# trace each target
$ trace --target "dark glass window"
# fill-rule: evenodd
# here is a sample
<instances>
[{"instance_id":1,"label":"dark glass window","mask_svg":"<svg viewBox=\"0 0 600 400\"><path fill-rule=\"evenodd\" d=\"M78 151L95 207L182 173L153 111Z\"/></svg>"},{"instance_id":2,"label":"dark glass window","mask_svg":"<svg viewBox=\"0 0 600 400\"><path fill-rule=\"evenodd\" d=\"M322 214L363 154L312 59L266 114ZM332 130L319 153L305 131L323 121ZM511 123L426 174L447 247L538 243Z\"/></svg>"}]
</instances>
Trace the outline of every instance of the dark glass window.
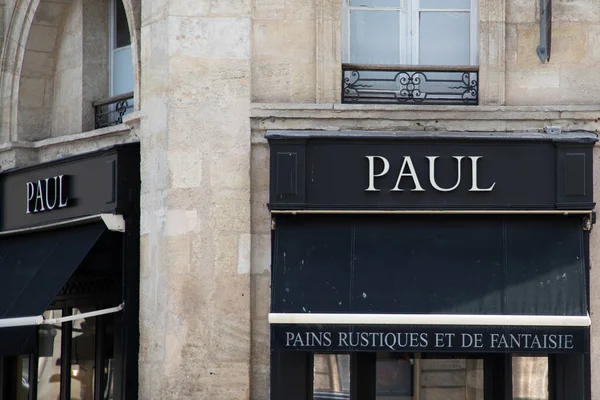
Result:
<instances>
[{"instance_id":1,"label":"dark glass window","mask_svg":"<svg viewBox=\"0 0 600 400\"><path fill-rule=\"evenodd\" d=\"M116 5L115 8L115 48L119 48L129 46L131 43L130 34L126 15L123 4L121 0L115 0Z\"/></svg>"},{"instance_id":2,"label":"dark glass window","mask_svg":"<svg viewBox=\"0 0 600 400\"><path fill-rule=\"evenodd\" d=\"M512 356L512 395L514 400L523 400L527 399L546 400L550 399L549 388L549 361L547 356L542 357Z\"/></svg>"},{"instance_id":3,"label":"dark glass window","mask_svg":"<svg viewBox=\"0 0 600 400\"><path fill-rule=\"evenodd\" d=\"M346 354L315 354L313 364L314 371L313 374L313 400L322 400L335 398L338 399L349 398L350 388L350 355Z\"/></svg>"},{"instance_id":4,"label":"dark glass window","mask_svg":"<svg viewBox=\"0 0 600 400\"><path fill-rule=\"evenodd\" d=\"M88 318L74 321L72 326L71 359L71 394L70 398L73 400L94 400L95 376L95 365L96 327L96 318ZM93 311L91 308L83 309L73 308L73 315L81 313Z\"/></svg>"},{"instance_id":5,"label":"dark glass window","mask_svg":"<svg viewBox=\"0 0 600 400\"><path fill-rule=\"evenodd\" d=\"M63 348L62 325L43 325L39 331L37 369L37 400L54 400L59 398L61 389L61 362L63 355ZM44 313L44 318L59 318L63 316L63 310L49 310Z\"/></svg>"}]
</instances>

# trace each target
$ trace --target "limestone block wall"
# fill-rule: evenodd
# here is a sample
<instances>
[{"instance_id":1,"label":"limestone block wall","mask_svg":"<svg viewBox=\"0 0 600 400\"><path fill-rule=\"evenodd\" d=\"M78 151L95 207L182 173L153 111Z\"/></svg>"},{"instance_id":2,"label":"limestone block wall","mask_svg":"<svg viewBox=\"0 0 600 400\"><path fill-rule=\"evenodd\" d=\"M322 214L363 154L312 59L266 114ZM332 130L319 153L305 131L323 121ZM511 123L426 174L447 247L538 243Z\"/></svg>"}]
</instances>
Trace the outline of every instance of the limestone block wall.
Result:
<instances>
[{"instance_id":1,"label":"limestone block wall","mask_svg":"<svg viewBox=\"0 0 600 400\"><path fill-rule=\"evenodd\" d=\"M63 16L69 8L70 3L55 4L43 1L39 5L28 34L25 46L25 51L20 79L18 103L18 135L25 140L36 140L44 137L49 124L54 92L54 69L56 62L56 53L55 44L60 33Z\"/></svg>"},{"instance_id":2,"label":"limestone block wall","mask_svg":"<svg viewBox=\"0 0 600 400\"><path fill-rule=\"evenodd\" d=\"M421 359L416 363L415 367L419 372L418 382L419 400L483 400L483 360L471 359Z\"/></svg>"},{"instance_id":3,"label":"limestone block wall","mask_svg":"<svg viewBox=\"0 0 600 400\"><path fill-rule=\"evenodd\" d=\"M506 27L506 103L513 105L556 104L596 104L600 102L597 93L600 86L600 72L597 67L600 60L600 2L588 0L553 0L552 50L550 62L542 65L534 51L539 43L539 2L532 2L524 0L507 0Z\"/></svg>"},{"instance_id":4,"label":"limestone block wall","mask_svg":"<svg viewBox=\"0 0 600 400\"><path fill-rule=\"evenodd\" d=\"M550 62L543 65L535 52L539 42L539 1L521 0L479 0L479 30L480 103L484 105L542 105L595 104L599 102L596 94L600 88L600 73L596 66L600 59L600 2L593 0L553 0L552 54ZM290 103L339 102L341 75L341 0L252 0L252 98L254 102L270 103L281 102Z\"/></svg>"},{"instance_id":5,"label":"limestone block wall","mask_svg":"<svg viewBox=\"0 0 600 400\"><path fill-rule=\"evenodd\" d=\"M74 0L66 14L58 37L56 41L56 63L53 82L54 91L52 97L50 118L45 130L50 136L58 136L93 130L94 126L94 116L92 102L108 98L108 2L100 0L84 0Z\"/></svg>"},{"instance_id":6,"label":"limestone block wall","mask_svg":"<svg viewBox=\"0 0 600 400\"><path fill-rule=\"evenodd\" d=\"M141 105L144 116L141 121L142 191L141 195L140 364L139 399L244 399L250 397L250 277L251 251L250 196L250 58L251 6L249 1L143 0L141 24Z\"/></svg>"},{"instance_id":7,"label":"limestone block wall","mask_svg":"<svg viewBox=\"0 0 600 400\"><path fill-rule=\"evenodd\" d=\"M82 88L81 83L83 79L83 44L82 40L83 26L83 7L82 0L74 0L65 16L60 33L56 41L56 64L53 82L55 87L52 97L49 123L45 127L50 133L56 135L59 131L64 134L82 132Z\"/></svg>"},{"instance_id":8,"label":"limestone block wall","mask_svg":"<svg viewBox=\"0 0 600 400\"><path fill-rule=\"evenodd\" d=\"M316 52L315 29L316 19L315 0L297 0L293 1L277 0L253 0L252 9L252 67L253 101L262 102L301 102L308 103L315 102L315 84Z\"/></svg>"}]
</instances>

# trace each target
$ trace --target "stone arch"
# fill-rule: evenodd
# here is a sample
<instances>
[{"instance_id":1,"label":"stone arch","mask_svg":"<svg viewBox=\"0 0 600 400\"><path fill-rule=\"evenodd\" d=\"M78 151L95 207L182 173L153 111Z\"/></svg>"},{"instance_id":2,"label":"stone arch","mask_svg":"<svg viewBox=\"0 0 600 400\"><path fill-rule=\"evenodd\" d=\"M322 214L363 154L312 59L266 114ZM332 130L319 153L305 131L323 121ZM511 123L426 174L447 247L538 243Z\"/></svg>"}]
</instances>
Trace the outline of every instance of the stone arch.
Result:
<instances>
[{"instance_id":1,"label":"stone arch","mask_svg":"<svg viewBox=\"0 0 600 400\"><path fill-rule=\"evenodd\" d=\"M134 83L134 110L139 110L141 102L140 90L141 72L141 4L141 0L122 0L127 17L130 33L132 50Z\"/></svg>"},{"instance_id":2,"label":"stone arch","mask_svg":"<svg viewBox=\"0 0 600 400\"><path fill-rule=\"evenodd\" d=\"M76 0L63 0L59 2L50 0L17 0L10 19L0 61L0 105L2 109L0 116L1 136L2 141L35 140L43 138L49 131L48 122L48 107L52 107L53 78L56 71L56 50L61 39L61 26ZM122 0L126 11L131 35L134 76L134 94L139 100L140 60L140 27L141 13L139 0ZM137 99L134 106L139 110L139 103Z\"/></svg>"},{"instance_id":3,"label":"stone arch","mask_svg":"<svg viewBox=\"0 0 600 400\"><path fill-rule=\"evenodd\" d=\"M29 28L28 36L25 46L20 73L17 103L12 105L17 107L16 134L19 140L39 140L48 136L50 114L53 104L53 97L55 81L57 47L62 35L63 24L66 18L71 12L72 5L75 1L70 0L55 2L51 0L39 0Z\"/></svg>"},{"instance_id":4,"label":"stone arch","mask_svg":"<svg viewBox=\"0 0 600 400\"><path fill-rule=\"evenodd\" d=\"M27 41L31 25L40 0L16 0L10 19L3 46L2 53L0 60L0 105L2 109L1 119L2 135L2 141L14 141L18 139L16 134L17 130L17 124L18 102L21 70Z\"/></svg>"}]
</instances>

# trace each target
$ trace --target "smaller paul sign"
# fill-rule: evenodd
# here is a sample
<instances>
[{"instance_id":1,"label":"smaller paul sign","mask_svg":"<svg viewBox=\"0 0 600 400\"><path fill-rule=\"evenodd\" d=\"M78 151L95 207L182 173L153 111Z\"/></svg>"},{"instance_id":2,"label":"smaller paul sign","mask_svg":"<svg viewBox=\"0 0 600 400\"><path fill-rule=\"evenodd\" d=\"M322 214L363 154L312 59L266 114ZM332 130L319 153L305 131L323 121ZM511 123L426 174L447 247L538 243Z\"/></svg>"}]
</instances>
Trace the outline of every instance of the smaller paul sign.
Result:
<instances>
[{"instance_id":1,"label":"smaller paul sign","mask_svg":"<svg viewBox=\"0 0 600 400\"><path fill-rule=\"evenodd\" d=\"M590 331L585 327L506 327L488 326L484 327L430 326L388 326L370 325L366 326L346 325L272 325L272 342L274 347L280 350L323 352L353 352L357 351L378 352L440 352L467 353L471 352L488 353L518 353L539 354L584 352Z\"/></svg>"},{"instance_id":2,"label":"smaller paul sign","mask_svg":"<svg viewBox=\"0 0 600 400\"><path fill-rule=\"evenodd\" d=\"M491 133L347 132L273 131L266 134L270 147L270 210L336 210L391 209L474 210L479 209L516 210L591 210L594 205L592 197L592 148L597 139L596 134L584 133L544 134L538 133Z\"/></svg>"},{"instance_id":3,"label":"smaller paul sign","mask_svg":"<svg viewBox=\"0 0 600 400\"><path fill-rule=\"evenodd\" d=\"M0 231L8 231L39 226L106 213L123 213L129 206L131 197L138 194L128 192L140 180L132 171L139 171L139 144L126 144L105 149L92 153L67 157L29 167L6 171L0 174L0 184L2 193Z\"/></svg>"},{"instance_id":4,"label":"smaller paul sign","mask_svg":"<svg viewBox=\"0 0 600 400\"><path fill-rule=\"evenodd\" d=\"M69 189L68 183L69 181L69 176L61 175L30 182L26 182L26 214L42 212L66 207L70 204L68 195Z\"/></svg>"}]
</instances>

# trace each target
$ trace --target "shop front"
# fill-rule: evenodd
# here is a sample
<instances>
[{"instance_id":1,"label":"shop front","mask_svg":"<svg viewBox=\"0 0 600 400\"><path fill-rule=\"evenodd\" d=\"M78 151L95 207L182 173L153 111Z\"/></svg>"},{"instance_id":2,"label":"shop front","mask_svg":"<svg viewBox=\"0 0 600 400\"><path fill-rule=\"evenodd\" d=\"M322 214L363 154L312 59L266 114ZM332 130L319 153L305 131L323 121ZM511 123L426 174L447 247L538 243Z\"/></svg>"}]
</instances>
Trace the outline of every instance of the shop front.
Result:
<instances>
[{"instance_id":1,"label":"shop front","mask_svg":"<svg viewBox=\"0 0 600 400\"><path fill-rule=\"evenodd\" d=\"M266 134L270 147L270 207L272 219L271 350L271 399L276 400L338 399L375 400L468 400L527 399L590 400L589 234L594 222L592 190L592 148L598 137L587 133L540 134L532 133L432 133L271 131Z\"/></svg>"},{"instance_id":2,"label":"shop front","mask_svg":"<svg viewBox=\"0 0 600 400\"><path fill-rule=\"evenodd\" d=\"M121 399L137 398L139 263L139 144L127 144L24 168L0 173L1 200L0 243L0 399L12 400Z\"/></svg>"}]
</instances>

